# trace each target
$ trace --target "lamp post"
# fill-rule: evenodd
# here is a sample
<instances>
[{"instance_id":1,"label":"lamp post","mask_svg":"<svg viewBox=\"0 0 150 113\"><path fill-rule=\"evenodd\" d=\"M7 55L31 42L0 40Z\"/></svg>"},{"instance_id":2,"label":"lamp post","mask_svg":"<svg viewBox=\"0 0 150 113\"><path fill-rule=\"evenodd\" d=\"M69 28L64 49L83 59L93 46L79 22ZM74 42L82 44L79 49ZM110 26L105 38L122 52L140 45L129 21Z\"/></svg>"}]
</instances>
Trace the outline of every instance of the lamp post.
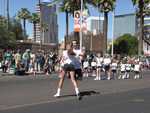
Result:
<instances>
[{"instance_id":1,"label":"lamp post","mask_svg":"<svg viewBox=\"0 0 150 113\"><path fill-rule=\"evenodd\" d=\"M7 28L9 31L9 17L10 19L9 14L9 0L7 0Z\"/></svg>"},{"instance_id":2,"label":"lamp post","mask_svg":"<svg viewBox=\"0 0 150 113\"><path fill-rule=\"evenodd\" d=\"M80 49L82 49L82 37L83 39L82 34L82 24L83 16L82 18L83 6L83 0L81 0L81 4L80 17Z\"/></svg>"},{"instance_id":3,"label":"lamp post","mask_svg":"<svg viewBox=\"0 0 150 113\"><path fill-rule=\"evenodd\" d=\"M112 44L111 55L113 59L114 51L114 21L115 17L114 19L115 14L114 10L112 13Z\"/></svg>"},{"instance_id":4,"label":"lamp post","mask_svg":"<svg viewBox=\"0 0 150 113\"><path fill-rule=\"evenodd\" d=\"M41 31L42 26L42 22L41 11L41 0L38 0L39 4L39 8L40 12L39 11L40 19L40 23L39 21L40 27L40 49L42 49L42 38L41 33L42 29Z\"/></svg>"},{"instance_id":5,"label":"lamp post","mask_svg":"<svg viewBox=\"0 0 150 113\"><path fill-rule=\"evenodd\" d=\"M91 31L91 33L90 44L90 50L92 53L92 47L93 47L92 43L92 39L93 35Z\"/></svg>"}]
</instances>

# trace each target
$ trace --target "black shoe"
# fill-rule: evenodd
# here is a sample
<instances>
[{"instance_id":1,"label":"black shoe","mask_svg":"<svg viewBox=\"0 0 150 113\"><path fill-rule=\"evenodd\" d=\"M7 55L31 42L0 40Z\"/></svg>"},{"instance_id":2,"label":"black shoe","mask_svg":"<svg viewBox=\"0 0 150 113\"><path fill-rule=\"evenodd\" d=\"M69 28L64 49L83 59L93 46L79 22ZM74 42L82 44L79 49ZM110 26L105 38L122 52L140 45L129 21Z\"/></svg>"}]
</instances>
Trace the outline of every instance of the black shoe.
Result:
<instances>
[{"instance_id":1,"label":"black shoe","mask_svg":"<svg viewBox=\"0 0 150 113\"><path fill-rule=\"evenodd\" d=\"M78 100L81 100L82 98L80 93L76 95Z\"/></svg>"}]
</instances>

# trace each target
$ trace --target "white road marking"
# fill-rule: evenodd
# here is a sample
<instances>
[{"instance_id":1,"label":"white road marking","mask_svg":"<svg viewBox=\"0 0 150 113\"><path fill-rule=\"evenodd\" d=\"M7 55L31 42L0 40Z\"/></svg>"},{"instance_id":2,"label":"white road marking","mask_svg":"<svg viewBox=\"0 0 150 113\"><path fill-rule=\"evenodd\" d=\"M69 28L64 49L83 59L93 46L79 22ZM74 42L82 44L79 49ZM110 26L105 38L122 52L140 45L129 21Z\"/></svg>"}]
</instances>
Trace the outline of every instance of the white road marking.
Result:
<instances>
[{"instance_id":1,"label":"white road marking","mask_svg":"<svg viewBox=\"0 0 150 113\"><path fill-rule=\"evenodd\" d=\"M61 99L59 98L55 100L44 101L36 102L37 103L24 104L20 105L8 106L6 107L5 105L1 106L0 107L0 111L8 110L20 108L27 107L35 106L38 105L52 103L60 101L58 102L62 101L67 100L77 99L75 98L67 98ZM4 108L4 106L5 106L5 107Z\"/></svg>"}]
</instances>

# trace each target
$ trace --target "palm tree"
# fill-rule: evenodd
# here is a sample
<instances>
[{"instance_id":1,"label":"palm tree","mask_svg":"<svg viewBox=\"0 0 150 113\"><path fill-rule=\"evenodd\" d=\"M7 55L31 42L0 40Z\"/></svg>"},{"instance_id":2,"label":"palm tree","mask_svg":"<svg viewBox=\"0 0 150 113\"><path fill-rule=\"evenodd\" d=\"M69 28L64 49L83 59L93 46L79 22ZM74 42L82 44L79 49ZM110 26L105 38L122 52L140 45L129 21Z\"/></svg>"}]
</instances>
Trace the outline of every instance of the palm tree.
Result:
<instances>
[{"instance_id":1,"label":"palm tree","mask_svg":"<svg viewBox=\"0 0 150 113\"><path fill-rule=\"evenodd\" d=\"M41 48L42 46L42 41L44 44L44 38L45 36L44 35L47 30L48 32L48 24L43 22L41 24L42 36L40 43Z\"/></svg>"},{"instance_id":2,"label":"palm tree","mask_svg":"<svg viewBox=\"0 0 150 113\"><path fill-rule=\"evenodd\" d=\"M138 49L138 55L141 55L143 50L143 46L144 32L144 15L147 11L145 13L145 6L149 4L150 4L150 1L148 0L132 0L133 4L138 6L138 14L140 21L139 26L140 24L139 30L139 34Z\"/></svg>"},{"instance_id":3,"label":"palm tree","mask_svg":"<svg viewBox=\"0 0 150 113\"><path fill-rule=\"evenodd\" d=\"M20 12L19 10L18 13L18 18L23 20L23 24L24 32L24 38L26 34L26 20L30 18L30 16L31 18L30 13L27 8L21 8Z\"/></svg>"},{"instance_id":4,"label":"palm tree","mask_svg":"<svg viewBox=\"0 0 150 113\"><path fill-rule=\"evenodd\" d=\"M33 27L34 35L34 43L36 40L36 26L38 22L39 24L40 20L40 16L36 13L32 13L30 20L31 23L33 23Z\"/></svg>"},{"instance_id":5,"label":"palm tree","mask_svg":"<svg viewBox=\"0 0 150 113\"><path fill-rule=\"evenodd\" d=\"M114 10L116 0L94 0L90 3L92 4L96 7L98 7L100 12L103 12L104 13L104 17L103 32L104 37L103 44L103 53L104 55L107 51L107 39L108 25L108 14L109 12Z\"/></svg>"}]
</instances>

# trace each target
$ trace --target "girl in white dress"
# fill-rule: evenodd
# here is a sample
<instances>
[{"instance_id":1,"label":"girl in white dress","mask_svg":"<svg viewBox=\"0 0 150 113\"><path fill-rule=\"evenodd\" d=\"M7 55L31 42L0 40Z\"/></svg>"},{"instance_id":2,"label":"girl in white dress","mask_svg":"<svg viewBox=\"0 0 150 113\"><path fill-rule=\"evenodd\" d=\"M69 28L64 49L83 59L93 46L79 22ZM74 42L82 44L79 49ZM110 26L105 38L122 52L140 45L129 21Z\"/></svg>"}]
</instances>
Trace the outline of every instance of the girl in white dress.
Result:
<instances>
[{"instance_id":1,"label":"girl in white dress","mask_svg":"<svg viewBox=\"0 0 150 113\"><path fill-rule=\"evenodd\" d=\"M77 83L75 79L75 63L77 59L76 60L76 55L73 51L73 48L71 44L69 44L66 46L67 50L63 51L63 53L61 63L60 79L59 82L57 92L54 96L55 97L60 97L60 93L64 82L65 74L68 73L69 73L71 80L75 89L75 91L76 95L79 100L81 99L81 97Z\"/></svg>"},{"instance_id":2,"label":"girl in white dress","mask_svg":"<svg viewBox=\"0 0 150 113\"><path fill-rule=\"evenodd\" d=\"M140 62L137 60L135 60L134 69L134 79L139 79L140 78L141 66Z\"/></svg>"},{"instance_id":3,"label":"girl in white dress","mask_svg":"<svg viewBox=\"0 0 150 113\"><path fill-rule=\"evenodd\" d=\"M85 59L83 63L83 65L84 77L88 77L89 75L88 76L89 63L87 59Z\"/></svg>"},{"instance_id":4,"label":"girl in white dress","mask_svg":"<svg viewBox=\"0 0 150 113\"><path fill-rule=\"evenodd\" d=\"M96 72L96 78L93 80L101 80L101 73L103 60L103 56L102 58L100 53L98 53L95 59L96 59L97 69L96 70L97 74Z\"/></svg>"}]
</instances>

